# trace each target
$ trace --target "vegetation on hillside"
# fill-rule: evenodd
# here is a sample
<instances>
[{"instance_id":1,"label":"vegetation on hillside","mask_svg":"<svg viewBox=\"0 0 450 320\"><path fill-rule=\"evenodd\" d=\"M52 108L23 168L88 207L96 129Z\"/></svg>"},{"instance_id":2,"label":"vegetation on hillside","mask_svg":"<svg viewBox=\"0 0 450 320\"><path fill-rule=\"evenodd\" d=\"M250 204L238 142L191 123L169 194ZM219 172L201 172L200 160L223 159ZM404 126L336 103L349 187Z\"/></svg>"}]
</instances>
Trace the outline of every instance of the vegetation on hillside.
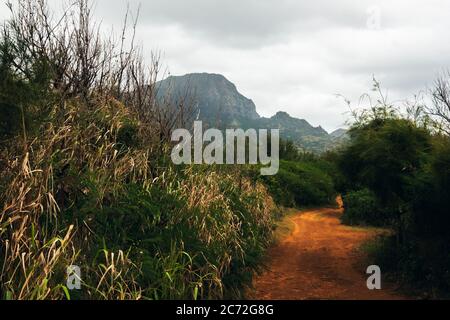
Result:
<instances>
[{"instance_id":1,"label":"vegetation on hillside","mask_svg":"<svg viewBox=\"0 0 450 320\"><path fill-rule=\"evenodd\" d=\"M301 151L292 141L286 140L280 140L280 167L278 173L273 176L267 176L260 178L264 183L273 197L276 203L284 207L295 207L316 206L333 204L337 194L336 192L334 179L338 172L336 165L332 162L326 159L326 155L318 156L314 154Z\"/></svg>"}]
</instances>

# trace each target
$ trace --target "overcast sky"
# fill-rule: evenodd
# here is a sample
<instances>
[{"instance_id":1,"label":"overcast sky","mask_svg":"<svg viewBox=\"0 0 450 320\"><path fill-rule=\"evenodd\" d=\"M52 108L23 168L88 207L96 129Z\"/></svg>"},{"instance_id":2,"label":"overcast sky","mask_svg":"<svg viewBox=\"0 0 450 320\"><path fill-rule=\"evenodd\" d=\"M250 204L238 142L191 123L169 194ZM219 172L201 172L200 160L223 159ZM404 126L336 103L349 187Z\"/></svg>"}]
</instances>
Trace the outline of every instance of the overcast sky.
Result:
<instances>
[{"instance_id":1,"label":"overcast sky","mask_svg":"<svg viewBox=\"0 0 450 320\"><path fill-rule=\"evenodd\" d=\"M137 37L148 55L153 50L161 50L164 63L173 76L194 72L206 72L223 74L236 85L240 92L254 101L261 116L270 116L279 110L286 111L293 116L306 119L315 126L321 125L329 131L342 126L348 117L346 104L335 95L342 94L357 103L360 95L370 91L373 74L388 91L391 100L409 98L430 85L438 72L450 66L450 43L448 39L450 28L450 1L442 0L417 1L413 0L303 1L297 0L129 0L129 4L133 12L141 5ZM121 0L96 0L95 13L106 28L113 25L119 30L128 2ZM52 0L53 5L61 7L61 1ZM6 13L3 5L0 15L4 17Z\"/></svg>"}]
</instances>

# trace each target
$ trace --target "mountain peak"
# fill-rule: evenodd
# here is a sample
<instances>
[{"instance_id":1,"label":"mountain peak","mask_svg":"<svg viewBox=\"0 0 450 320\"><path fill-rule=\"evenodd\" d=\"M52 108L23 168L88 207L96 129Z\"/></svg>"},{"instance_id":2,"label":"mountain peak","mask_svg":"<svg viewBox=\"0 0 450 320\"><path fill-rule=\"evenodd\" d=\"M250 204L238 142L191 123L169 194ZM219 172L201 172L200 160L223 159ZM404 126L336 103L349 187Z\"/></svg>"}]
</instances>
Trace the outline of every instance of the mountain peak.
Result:
<instances>
[{"instance_id":1,"label":"mountain peak","mask_svg":"<svg viewBox=\"0 0 450 320\"><path fill-rule=\"evenodd\" d=\"M240 93L234 84L221 74L209 73L193 73L180 76L171 76L159 82L158 97L169 91L171 98L175 99L184 97L191 92L199 119L209 126L221 129L235 127L246 129L279 129L281 138L293 141L298 146L305 150L316 152L324 151L332 146L332 137L320 126L314 127L305 120L293 117L284 111L280 111L270 118L261 118L256 111L256 107L252 100L247 98Z\"/></svg>"},{"instance_id":2,"label":"mountain peak","mask_svg":"<svg viewBox=\"0 0 450 320\"><path fill-rule=\"evenodd\" d=\"M286 112L282 111L281 111L279 111L272 117L277 118L283 118L287 119L292 117Z\"/></svg>"},{"instance_id":3,"label":"mountain peak","mask_svg":"<svg viewBox=\"0 0 450 320\"><path fill-rule=\"evenodd\" d=\"M260 117L256 111L256 107L252 100L247 98L240 93L232 82L222 75L213 73L193 73L180 76L171 76L163 80L158 83L161 93L171 89L173 94L183 96L187 90L191 93L196 103L201 118L210 122L211 124L218 125L226 123L239 123L239 119L257 119Z\"/></svg>"},{"instance_id":4,"label":"mountain peak","mask_svg":"<svg viewBox=\"0 0 450 320\"><path fill-rule=\"evenodd\" d=\"M230 81L226 79L224 75L213 73L208 73L204 72L202 73L191 73L183 75L171 75L167 77L164 81L166 80L183 79L198 80L221 81L225 81L231 83Z\"/></svg>"}]
</instances>

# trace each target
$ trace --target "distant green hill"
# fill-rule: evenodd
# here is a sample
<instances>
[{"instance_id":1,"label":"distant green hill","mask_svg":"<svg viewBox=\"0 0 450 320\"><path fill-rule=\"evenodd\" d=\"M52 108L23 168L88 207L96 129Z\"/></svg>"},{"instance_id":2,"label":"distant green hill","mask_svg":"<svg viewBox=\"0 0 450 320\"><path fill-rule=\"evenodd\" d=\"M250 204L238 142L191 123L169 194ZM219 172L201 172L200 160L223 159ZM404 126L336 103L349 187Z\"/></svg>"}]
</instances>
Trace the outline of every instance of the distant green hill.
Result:
<instances>
[{"instance_id":1,"label":"distant green hill","mask_svg":"<svg viewBox=\"0 0 450 320\"><path fill-rule=\"evenodd\" d=\"M314 127L305 120L292 117L285 112L280 111L270 118L260 117L252 100L239 93L235 85L222 75L203 73L195 73L182 76L171 76L157 83L159 99L168 98L178 101L186 97L190 97L194 110L195 118L204 122L206 126L222 129L231 128L280 129L280 134L282 139L293 141L298 147L304 150L319 153L330 149L337 145L345 135L346 130L340 129L329 135L322 127Z\"/></svg>"}]
</instances>

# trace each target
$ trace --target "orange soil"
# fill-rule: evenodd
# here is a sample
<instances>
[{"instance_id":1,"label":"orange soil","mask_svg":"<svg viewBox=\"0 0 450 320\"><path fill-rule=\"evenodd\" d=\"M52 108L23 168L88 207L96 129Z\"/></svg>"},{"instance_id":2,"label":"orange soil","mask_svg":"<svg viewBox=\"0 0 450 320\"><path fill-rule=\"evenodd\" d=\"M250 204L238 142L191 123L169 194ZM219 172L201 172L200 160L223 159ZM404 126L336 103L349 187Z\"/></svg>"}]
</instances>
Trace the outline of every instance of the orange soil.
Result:
<instances>
[{"instance_id":1,"label":"orange soil","mask_svg":"<svg viewBox=\"0 0 450 320\"><path fill-rule=\"evenodd\" d=\"M285 299L292 300L315 299L332 299L361 300L378 299L382 300L405 299L397 293L382 280L382 290L369 290L366 285L367 277L365 273L367 266L363 265L363 254L358 249L363 242L375 236L379 231L372 229L353 228L341 225L339 218L343 212L343 209L322 208L303 212L289 218L295 225L293 232L278 244L269 250L267 270L262 274L255 277L253 284L254 290L248 294L250 299L272 299L276 300Z\"/></svg>"}]
</instances>

